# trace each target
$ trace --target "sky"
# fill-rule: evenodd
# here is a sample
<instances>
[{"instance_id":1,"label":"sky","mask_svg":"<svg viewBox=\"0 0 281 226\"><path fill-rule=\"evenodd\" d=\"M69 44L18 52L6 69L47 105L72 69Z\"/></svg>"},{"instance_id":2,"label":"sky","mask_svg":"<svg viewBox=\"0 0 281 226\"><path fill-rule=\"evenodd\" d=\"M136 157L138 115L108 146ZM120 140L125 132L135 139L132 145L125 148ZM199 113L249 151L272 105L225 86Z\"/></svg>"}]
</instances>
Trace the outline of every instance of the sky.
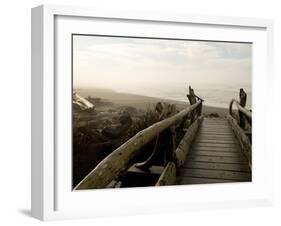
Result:
<instances>
[{"instance_id":1,"label":"sky","mask_svg":"<svg viewBox=\"0 0 281 226\"><path fill-rule=\"evenodd\" d=\"M251 57L252 45L248 43L236 43L180 40L167 40L135 38L105 37L73 35L73 82L74 88L92 87L105 88L121 92L144 94L152 90L183 89L190 85L197 87L232 87L236 88L245 87L251 87Z\"/></svg>"}]
</instances>

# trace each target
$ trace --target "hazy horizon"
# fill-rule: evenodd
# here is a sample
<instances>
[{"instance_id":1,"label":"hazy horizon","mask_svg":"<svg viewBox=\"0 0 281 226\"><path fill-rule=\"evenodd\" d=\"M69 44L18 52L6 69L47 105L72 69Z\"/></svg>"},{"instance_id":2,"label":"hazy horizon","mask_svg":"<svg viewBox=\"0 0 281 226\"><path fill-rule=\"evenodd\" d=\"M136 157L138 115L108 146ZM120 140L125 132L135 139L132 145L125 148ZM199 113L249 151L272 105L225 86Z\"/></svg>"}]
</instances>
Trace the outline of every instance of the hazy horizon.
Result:
<instances>
[{"instance_id":1,"label":"hazy horizon","mask_svg":"<svg viewBox=\"0 0 281 226\"><path fill-rule=\"evenodd\" d=\"M237 43L215 42L199 41L150 39L132 38L85 36L73 35L73 85L75 89L80 88L98 88L109 89L118 92L170 99L175 100L184 100L188 85L192 85L196 93L206 99L206 105L213 105L225 105L227 98L238 97L239 88L244 88L249 95L249 104L251 104L251 57L252 45L247 43Z\"/></svg>"}]
</instances>

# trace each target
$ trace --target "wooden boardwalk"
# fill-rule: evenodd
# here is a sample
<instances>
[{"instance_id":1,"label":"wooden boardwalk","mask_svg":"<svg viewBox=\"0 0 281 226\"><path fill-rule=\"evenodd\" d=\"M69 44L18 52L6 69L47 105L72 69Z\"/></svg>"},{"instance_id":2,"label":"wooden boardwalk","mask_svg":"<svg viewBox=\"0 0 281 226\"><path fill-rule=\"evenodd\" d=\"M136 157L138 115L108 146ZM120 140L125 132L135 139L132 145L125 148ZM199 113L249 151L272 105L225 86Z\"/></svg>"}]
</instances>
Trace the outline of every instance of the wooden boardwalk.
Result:
<instances>
[{"instance_id":1,"label":"wooden boardwalk","mask_svg":"<svg viewBox=\"0 0 281 226\"><path fill-rule=\"evenodd\" d=\"M96 188L101 188L154 186L159 186L181 184L198 184L215 183L238 182L247 182L252 181L252 147L251 143L252 111L245 108L247 96L242 87L239 92L239 96L240 100L232 99L229 105L229 114L224 118L205 118L202 114L203 100L195 94L193 89L189 85L189 94L187 95L190 105L179 112L174 112L175 107L158 102L155 108L156 114L159 120L150 126L140 131L116 149L98 164L73 190ZM184 133L179 142L177 139L177 132ZM148 152L145 157L140 157L143 151ZM237 113L232 110L235 105L237 109Z\"/></svg>"},{"instance_id":2,"label":"wooden boardwalk","mask_svg":"<svg viewBox=\"0 0 281 226\"><path fill-rule=\"evenodd\" d=\"M251 171L249 167L247 159L244 156L233 132L227 120L228 119L205 118L202 123L200 128L194 141L191 149L187 156L184 166L177 171L177 184L191 184L214 183L236 182L251 181Z\"/></svg>"}]
</instances>

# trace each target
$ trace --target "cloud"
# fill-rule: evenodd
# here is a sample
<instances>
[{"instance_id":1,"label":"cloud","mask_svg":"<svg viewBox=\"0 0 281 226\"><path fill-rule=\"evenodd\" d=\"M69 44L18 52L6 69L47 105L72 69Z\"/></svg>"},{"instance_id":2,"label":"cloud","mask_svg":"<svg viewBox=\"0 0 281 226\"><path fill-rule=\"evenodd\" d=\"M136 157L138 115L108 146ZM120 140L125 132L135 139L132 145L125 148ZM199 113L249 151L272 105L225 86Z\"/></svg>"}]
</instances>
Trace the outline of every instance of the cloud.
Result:
<instances>
[{"instance_id":1,"label":"cloud","mask_svg":"<svg viewBox=\"0 0 281 226\"><path fill-rule=\"evenodd\" d=\"M230 83L239 81L247 84L251 82L251 44L213 42L191 41L165 40L128 38L102 37L78 36L74 38L74 85L79 86L83 86L91 84L107 88L123 89L129 86L141 89L149 84L152 85L165 86L174 84L191 83Z\"/></svg>"}]
</instances>

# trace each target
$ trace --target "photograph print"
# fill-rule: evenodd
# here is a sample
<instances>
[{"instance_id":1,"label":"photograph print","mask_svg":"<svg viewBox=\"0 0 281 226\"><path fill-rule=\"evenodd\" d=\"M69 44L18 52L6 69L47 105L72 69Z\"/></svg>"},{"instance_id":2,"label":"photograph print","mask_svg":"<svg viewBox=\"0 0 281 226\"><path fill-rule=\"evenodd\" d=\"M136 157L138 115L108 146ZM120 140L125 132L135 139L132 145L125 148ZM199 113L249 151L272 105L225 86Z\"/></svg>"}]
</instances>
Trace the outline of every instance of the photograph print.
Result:
<instances>
[{"instance_id":1,"label":"photograph print","mask_svg":"<svg viewBox=\"0 0 281 226\"><path fill-rule=\"evenodd\" d=\"M115 188L125 188L155 186L208 184L252 182L252 174L252 43L197 40L92 35L72 34L72 190Z\"/></svg>"}]
</instances>

